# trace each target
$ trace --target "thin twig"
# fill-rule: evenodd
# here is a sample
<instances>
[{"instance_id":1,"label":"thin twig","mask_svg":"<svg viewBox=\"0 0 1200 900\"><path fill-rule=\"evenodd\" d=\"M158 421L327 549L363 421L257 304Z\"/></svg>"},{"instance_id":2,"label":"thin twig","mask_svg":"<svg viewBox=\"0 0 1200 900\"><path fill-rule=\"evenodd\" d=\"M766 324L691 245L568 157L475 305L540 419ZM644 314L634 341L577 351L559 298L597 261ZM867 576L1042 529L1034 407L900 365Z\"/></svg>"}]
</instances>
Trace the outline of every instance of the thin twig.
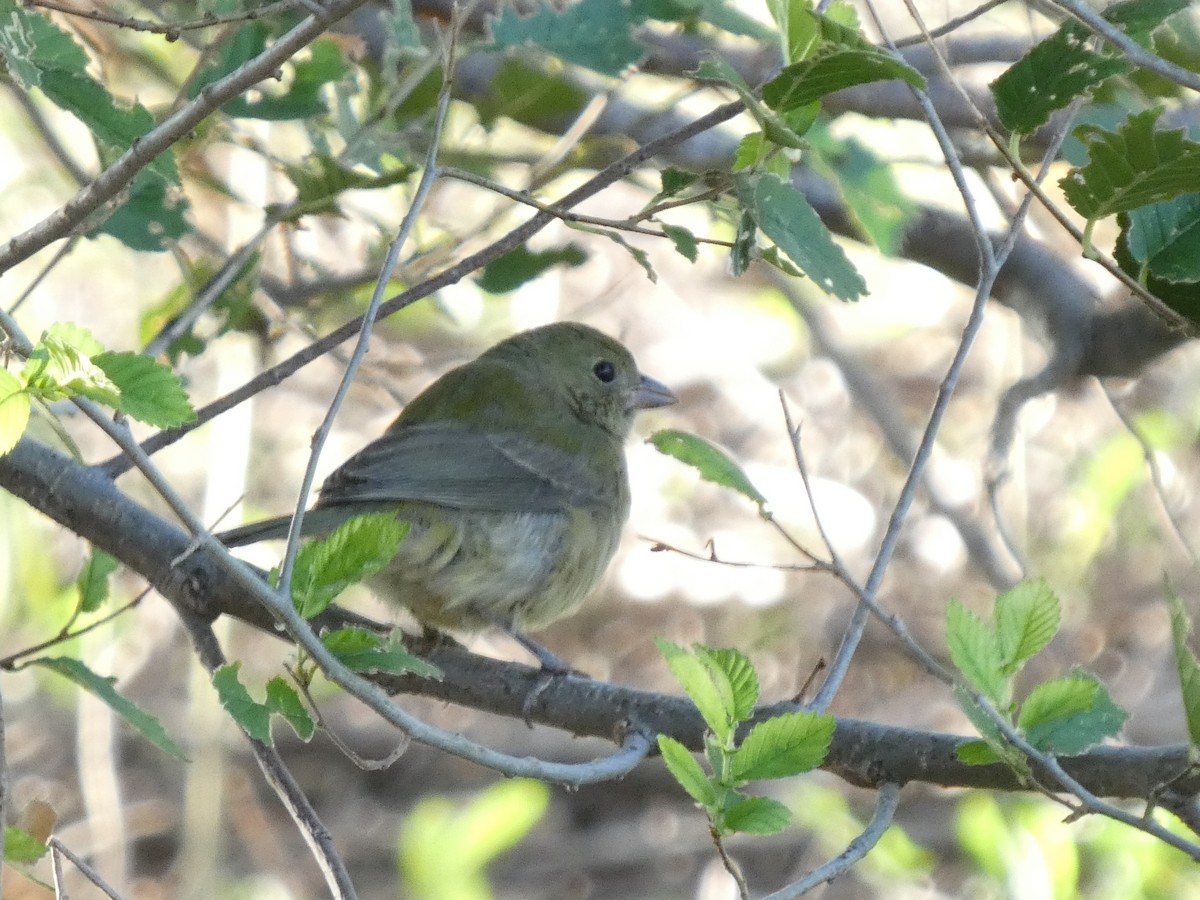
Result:
<instances>
[{"instance_id":1,"label":"thin twig","mask_svg":"<svg viewBox=\"0 0 1200 900\"><path fill-rule=\"evenodd\" d=\"M749 900L750 896L748 885L739 865L729 854L721 836L715 827L710 824L710 835L719 858L727 872L735 882L740 900Z\"/></svg>"},{"instance_id":2,"label":"thin twig","mask_svg":"<svg viewBox=\"0 0 1200 900\"><path fill-rule=\"evenodd\" d=\"M17 671L25 666L16 666L16 660L45 650L60 643L79 637L107 624L132 609L136 608L153 588L147 587L127 603L97 620L75 631L71 631L70 627L78 616L78 609L72 616L71 620L53 638L15 652L0 659L0 670Z\"/></svg>"},{"instance_id":3,"label":"thin twig","mask_svg":"<svg viewBox=\"0 0 1200 900\"><path fill-rule=\"evenodd\" d=\"M134 17L121 17L106 14L96 10L87 10L54 0L25 0L26 5L41 8L130 30L161 34L171 41L178 39L181 32L263 19L281 13L287 12L301 4L300 0L280 0L276 3L224 16L208 15L195 21L175 23L160 23Z\"/></svg>"},{"instance_id":4,"label":"thin twig","mask_svg":"<svg viewBox=\"0 0 1200 900\"><path fill-rule=\"evenodd\" d=\"M888 782L879 787L874 815L866 827L847 847L838 857L814 870L803 878L780 890L766 896L762 900L793 900L823 883L831 881L847 871L869 853L878 843L892 823L899 801L900 785Z\"/></svg>"},{"instance_id":5,"label":"thin twig","mask_svg":"<svg viewBox=\"0 0 1200 900\"><path fill-rule=\"evenodd\" d=\"M51 836L47 844L54 853L65 857L93 884L103 893L112 900L122 900L121 895L113 888L90 866L74 853L56 836ZM62 882L60 865L55 864L55 882L59 897L66 898L65 884Z\"/></svg>"}]
</instances>

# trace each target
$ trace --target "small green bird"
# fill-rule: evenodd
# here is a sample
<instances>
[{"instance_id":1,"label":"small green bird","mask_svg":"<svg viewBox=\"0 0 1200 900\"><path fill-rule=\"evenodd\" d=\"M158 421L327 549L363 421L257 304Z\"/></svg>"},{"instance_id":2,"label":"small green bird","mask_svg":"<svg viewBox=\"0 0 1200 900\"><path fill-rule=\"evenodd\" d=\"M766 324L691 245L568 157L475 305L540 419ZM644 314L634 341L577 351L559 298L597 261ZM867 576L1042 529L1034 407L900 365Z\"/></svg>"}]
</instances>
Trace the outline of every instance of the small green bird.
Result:
<instances>
[{"instance_id":1,"label":"small green bird","mask_svg":"<svg viewBox=\"0 0 1200 900\"><path fill-rule=\"evenodd\" d=\"M677 399L666 386L640 373L628 348L604 334L580 323L556 323L514 335L440 377L409 403L385 433L330 474L302 525L304 535L326 534L356 515L391 510L412 526L393 562L369 582L384 599L409 608L420 623L439 629L478 630L494 625L509 631L549 667L553 657L519 633L525 629L541 627L574 611L603 575L617 547L631 505L624 447L636 411L671 404ZM229 531L216 536L230 548L286 535L291 518L280 517Z\"/></svg>"}]
</instances>

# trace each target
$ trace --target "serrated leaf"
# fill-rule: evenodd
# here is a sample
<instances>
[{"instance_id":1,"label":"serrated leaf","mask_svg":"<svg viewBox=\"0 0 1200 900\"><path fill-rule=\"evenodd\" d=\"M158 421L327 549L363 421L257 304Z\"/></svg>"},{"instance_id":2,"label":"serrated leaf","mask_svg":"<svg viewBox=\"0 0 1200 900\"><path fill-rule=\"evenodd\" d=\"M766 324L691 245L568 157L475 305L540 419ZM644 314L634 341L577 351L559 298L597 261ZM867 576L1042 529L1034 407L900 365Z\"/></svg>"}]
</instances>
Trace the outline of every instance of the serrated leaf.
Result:
<instances>
[{"instance_id":1,"label":"serrated leaf","mask_svg":"<svg viewBox=\"0 0 1200 900\"><path fill-rule=\"evenodd\" d=\"M1193 192L1200 181L1200 144L1186 138L1183 130L1156 131L1153 126L1162 111L1162 106L1129 117L1115 133L1092 126L1082 126L1074 132L1088 148L1089 161L1086 165L1072 169L1059 183L1072 207L1091 222L1104 217Z\"/></svg>"},{"instance_id":2,"label":"serrated leaf","mask_svg":"<svg viewBox=\"0 0 1200 900\"><path fill-rule=\"evenodd\" d=\"M696 469L705 480L740 493L759 506L760 512L764 512L767 500L752 484L738 465L721 450L702 438L682 431L666 429L655 432L648 440L659 452L672 457Z\"/></svg>"},{"instance_id":3,"label":"serrated leaf","mask_svg":"<svg viewBox=\"0 0 1200 900\"><path fill-rule=\"evenodd\" d=\"M93 361L119 389L119 409L133 418L159 428L172 428L194 420L195 413L179 378L171 369L147 357L135 353L106 351L93 357Z\"/></svg>"},{"instance_id":4,"label":"serrated leaf","mask_svg":"<svg viewBox=\"0 0 1200 900\"><path fill-rule=\"evenodd\" d=\"M716 684L721 676L703 663L693 654L667 640L659 638L656 643L673 674L697 708L709 729L723 746L728 745L732 739L734 727L732 704L732 688L728 683Z\"/></svg>"},{"instance_id":5,"label":"serrated leaf","mask_svg":"<svg viewBox=\"0 0 1200 900\"><path fill-rule=\"evenodd\" d=\"M1003 710L1007 708L1011 700L1011 682L1003 673L1003 658L997 637L991 626L956 600L951 600L947 609L947 644L953 662L970 684Z\"/></svg>"},{"instance_id":6,"label":"serrated leaf","mask_svg":"<svg viewBox=\"0 0 1200 900\"><path fill-rule=\"evenodd\" d=\"M1190 0L1126 0L1106 7L1102 13L1104 19L1120 27L1135 40L1142 42L1155 30L1164 24L1167 18L1190 7Z\"/></svg>"},{"instance_id":7,"label":"serrated leaf","mask_svg":"<svg viewBox=\"0 0 1200 900\"><path fill-rule=\"evenodd\" d=\"M716 803L715 790L710 780L689 750L678 741L668 736L659 734L657 740L660 753L668 769L679 784L696 802L707 809L711 809Z\"/></svg>"},{"instance_id":8,"label":"serrated leaf","mask_svg":"<svg viewBox=\"0 0 1200 900\"><path fill-rule=\"evenodd\" d=\"M294 687L281 676L275 676L266 683L266 706L273 712L278 714L286 720L301 740L305 742L309 741L315 731L315 723Z\"/></svg>"},{"instance_id":9,"label":"serrated leaf","mask_svg":"<svg viewBox=\"0 0 1200 900\"><path fill-rule=\"evenodd\" d=\"M809 58L785 67L777 76L762 86L762 99L768 106L781 114L818 101L831 94L843 89L863 84L898 79L921 91L926 87L925 79L917 70L886 52L872 47L856 48L828 45Z\"/></svg>"},{"instance_id":10,"label":"serrated leaf","mask_svg":"<svg viewBox=\"0 0 1200 900\"><path fill-rule=\"evenodd\" d=\"M986 765L1001 761L999 756L987 741L980 739L964 741L955 748L955 754L959 761L967 765Z\"/></svg>"},{"instance_id":11,"label":"serrated leaf","mask_svg":"<svg viewBox=\"0 0 1200 900\"><path fill-rule=\"evenodd\" d=\"M361 582L382 570L395 556L410 527L409 523L400 521L391 513L378 513L355 517L344 523L328 536L305 544L297 554L292 584L293 601L302 616L310 618L325 610L334 599L351 585Z\"/></svg>"},{"instance_id":12,"label":"serrated leaf","mask_svg":"<svg viewBox=\"0 0 1200 900\"><path fill-rule=\"evenodd\" d=\"M1141 283L1167 306L1195 324L1200 325L1200 282L1174 282L1158 276L1153 270L1139 263L1132 255L1129 249L1129 231L1132 213L1120 213L1117 220L1121 227L1113 252L1114 258L1122 270Z\"/></svg>"},{"instance_id":13,"label":"serrated leaf","mask_svg":"<svg viewBox=\"0 0 1200 900\"><path fill-rule=\"evenodd\" d=\"M1062 617L1058 597L1042 578L1020 583L997 597L994 615L997 641L1000 651L1002 671L1011 676L1026 661L1046 646L1057 632Z\"/></svg>"},{"instance_id":14,"label":"serrated leaf","mask_svg":"<svg viewBox=\"0 0 1200 900\"><path fill-rule=\"evenodd\" d=\"M553 267L560 266L575 268L587 261L587 255L577 244L571 243L559 248L536 252L530 251L527 244L523 244L485 266L476 283L484 290L493 294L507 293L536 278Z\"/></svg>"},{"instance_id":15,"label":"serrated leaf","mask_svg":"<svg viewBox=\"0 0 1200 900\"><path fill-rule=\"evenodd\" d=\"M31 834L23 829L6 825L4 839L4 862L11 864L25 864L35 862L47 853L48 847L45 842L39 840Z\"/></svg>"},{"instance_id":16,"label":"serrated leaf","mask_svg":"<svg viewBox=\"0 0 1200 900\"><path fill-rule=\"evenodd\" d=\"M758 701L759 691L759 682L753 665L747 656L736 649L720 648L710 648L695 644L693 651L700 660L712 669L718 671L722 677L716 683L729 685L730 695L726 700L734 722L744 721L751 715Z\"/></svg>"},{"instance_id":17,"label":"serrated leaf","mask_svg":"<svg viewBox=\"0 0 1200 900\"><path fill-rule=\"evenodd\" d=\"M1131 210L1123 223L1130 254L1141 266L1140 271L1129 273L1145 284L1149 275L1175 282L1200 283L1200 193L1184 195L1170 200Z\"/></svg>"},{"instance_id":18,"label":"serrated leaf","mask_svg":"<svg viewBox=\"0 0 1200 900\"><path fill-rule=\"evenodd\" d=\"M696 237L688 229L678 226L665 224L661 226L664 232L672 242L677 252L693 263L698 260L698 243Z\"/></svg>"},{"instance_id":19,"label":"serrated leaf","mask_svg":"<svg viewBox=\"0 0 1200 900\"><path fill-rule=\"evenodd\" d=\"M178 759L186 761L187 757L175 742L168 735L159 721L119 694L114 688L115 678L101 676L94 672L80 660L68 657L39 657L30 663L56 672L100 699L151 743Z\"/></svg>"},{"instance_id":20,"label":"serrated leaf","mask_svg":"<svg viewBox=\"0 0 1200 900\"><path fill-rule=\"evenodd\" d=\"M1066 107L1076 98L1090 94L1110 77L1132 71L1133 67L1123 57L1096 52L1087 47L1089 32L1076 22L1067 22L1053 35L1041 41L990 85L1002 124L1012 132L1029 133L1045 124L1053 112Z\"/></svg>"},{"instance_id":21,"label":"serrated leaf","mask_svg":"<svg viewBox=\"0 0 1200 900\"><path fill-rule=\"evenodd\" d=\"M96 611L108 596L108 578L119 566L118 561L111 555L101 550L93 548L76 582L79 592L79 606L82 613L90 613Z\"/></svg>"},{"instance_id":22,"label":"serrated leaf","mask_svg":"<svg viewBox=\"0 0 1200 900\"><path fill-rule=\"evenodd\" d=\"M270 726L271 711L265 704L255 701L240 681L239 675L241 663L235 662L221 667L212 675L212 682L222 706L251 738L269 746L273 744Z\"/></svg>"},{"instance_id":23,"label":"serrated leaf","mask_svg":"<svg viewBox=\"0 0 1200 900\"><path fill-rule=\"evenodd\" d=\"M444 674L438 667L408 652L404 646L402 637L397 629L386 640L376 634L357 628L344 628L323 634L321 640L343 665L355 672L413 673L434 680L441 680Z\"/></svg>"},{"instance_id":24,"label":"serrated leaf","mask_svg":"<svg viewBox=\"0 0 1200 900\"><path fill-rule=\"evenodd\" d=\"M589 0L590 2L573 4L560 11L548 5L539 5L532 15L522 15L514 7L506 5L492 22L491 31L493 42L500 48L534 45L564 60L610 76L616 76L643 57L646 51L632 37L633 28L644 19L634 11L633 4L619 0Z\"/></svg>"},{"instance_id":25,"label":"serrated leaf","mask_svg":"<svg viewBox=\"0 0 1200 900\"><path fill-rule=\"evenodd\" d=\"M1176 669L1179 677L1190 742L1194 746L1200 746L1200 663L1189 644L1189 639L1192 633L1192 621L1179 594L1168 583L1166 587L1171 619L1171 626Z\"/></svg>"},{"instance_id":26,"label":"serrated leaf","mask_svg":"<svg viewBox=\"0 0 1200 900\"><path fill-rule=\"evenodd\" d=\"M821 288L843 300L853 301L867 293L866 283L832 237L803 194L774 175L751 176L743 175L737 178L737 193L745 207L752 213L759 228L810 278Z\"/></svg>"},{"instance_id":27,"label":"serrated leaf","mask_svg":"<svg viewBox=\"0 0 1200 900\"><path fill-rule=\"evenodd\" d=\"M31 410L30 394L20 380L6 370L0 367L0 456L8 453L19 441L27 426Z\"/></svg>"},{"instance_id":28,"label":"serrated leaf","mask_svg":"<svg viewBox=\"0 0 1200 900\"><path fill-rule=\"evenodd\" d=\"M773 717L754 726L738 747L733 758L732 777L736 782L788 777L809 771L819 766L825 759L836 724L832 716L807 712L794 712Z\"/></svg>"},{"instance_id":29,"label":"serrated leaf","mask_svg":"<svg viewBox=\"0 0 1200 900\"><path fill-rule=\"evenodd\" d=\"M1035 687L1022 706L1017 723L1033 746L1048 753L1070 756L1079 754L1119 732L1127 716L1124 710L1114 704L1105 688L1095 677L1085 673L1073 673L1072 675L1046 682Z\"/></svg>"},{"instance_id":30,"label":"serrated leaf","mask_svg":"<svg viewBox=\"0 0 1200 900\"><path fill-rule=\"evenodd\" d=\"M782 831L791 822L791 814L787 807L775 800L763 797L748 797L738 801L722 814L720 822L722 833L748 833L762 835L771 835Z\"/></svg>"}]
</instances>

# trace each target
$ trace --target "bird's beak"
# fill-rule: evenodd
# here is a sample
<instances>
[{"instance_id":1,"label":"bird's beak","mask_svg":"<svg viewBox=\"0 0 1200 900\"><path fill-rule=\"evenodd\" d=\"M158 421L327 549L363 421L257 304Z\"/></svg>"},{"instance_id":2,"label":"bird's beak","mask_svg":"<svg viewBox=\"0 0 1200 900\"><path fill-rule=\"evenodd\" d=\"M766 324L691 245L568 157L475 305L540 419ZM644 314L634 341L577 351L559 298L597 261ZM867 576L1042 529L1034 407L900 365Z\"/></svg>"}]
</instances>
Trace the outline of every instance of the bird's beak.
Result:
<instances>
[{"instance_id":1,"label":"bird's beak","mask_svg":"<svg viewBox=\"0 0 1200 900\"><path fill-rule=\"evenodd\" d=\"M632 396L631 409L643 409L656 408L676 403L678 399L669 388L660 382L645 375L641 375L639 383Z\"/></svg>"}]
</instances>

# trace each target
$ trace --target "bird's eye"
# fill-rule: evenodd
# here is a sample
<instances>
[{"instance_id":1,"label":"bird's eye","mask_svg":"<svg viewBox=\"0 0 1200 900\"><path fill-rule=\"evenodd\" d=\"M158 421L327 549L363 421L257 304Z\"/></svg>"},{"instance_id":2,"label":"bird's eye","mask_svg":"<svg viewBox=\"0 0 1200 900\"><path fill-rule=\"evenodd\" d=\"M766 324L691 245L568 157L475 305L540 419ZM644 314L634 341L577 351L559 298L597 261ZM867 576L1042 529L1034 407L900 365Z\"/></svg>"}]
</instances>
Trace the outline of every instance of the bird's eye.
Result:
<instances>
[{"instance_id":1,"label":"bird's eye","mask_svg":"<svg viewBox=\"0 0 1200 900\"><path fill-rule=\"evenodd\" d=\"M616 369L613 363L607 360L601 360L594 365L593 372L598 379L604 383L609 383L613 381L616 376Z\"/></svg>"}]
</instances>

